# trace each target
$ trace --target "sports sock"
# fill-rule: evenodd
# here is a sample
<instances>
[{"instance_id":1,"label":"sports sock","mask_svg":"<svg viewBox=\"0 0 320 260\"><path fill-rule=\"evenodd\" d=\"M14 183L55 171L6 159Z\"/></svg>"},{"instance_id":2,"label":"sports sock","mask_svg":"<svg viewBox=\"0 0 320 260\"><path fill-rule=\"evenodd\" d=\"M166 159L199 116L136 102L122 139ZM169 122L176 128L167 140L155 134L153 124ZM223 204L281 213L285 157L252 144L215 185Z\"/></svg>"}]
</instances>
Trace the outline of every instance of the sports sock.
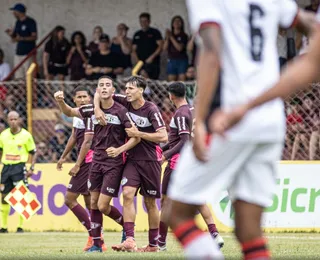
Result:
<instances>
[{"instance_id":1,"label":"sports sock","mask_svg":"<svg viewBox=\"0 0 320 260\"><path fill-rule=\"evenodd\" d=\"M98 210L93 210L95 209L91 210L91 232L95 246L101 247L102 246L101 233L101 229L102 225L103 217L102 213Z\"/></svg>"},{"instance_id":2,"label":"sports sock","mask_svg":"<svg viewBox=\"0 0 320 260\"><path fill-rule=\"evenodd\" d=\"M260 237L250 241L242 243L241 246L242 246L242 250L244 257L245 260L249 260L262 259L264 260L271 259L271 257L269 249L267 247L267 242L265 238Z\"/></svg>"},{"instance_id":3,"label":"sports sock","mask_svg":"<svg viewBox=\"0 0 320 260\"><path fill-rule=\"evenodd\" d=\"M130 237L134 238L134 222L124 222L123 226L126 236L126 238Z\"/></svg>"},{"instance_id":4,"label":"sports sock","mask_svg":"<svg viewBox=\"0 0 320 260\"><path fill-rule=\"evenodd\" d=\"M223 259L223 256L219 249L217 244L215 243L210 234L204 232L199 229L196 225L194 220L188 220L176 228L173 232L184 248L185 256L186 254L187 259L199 259L197 258L206 259Z\"/></svg>"},{"instance_id":5,"label":"sports sock","mask_svg":"<svg viewBox=\"0 0 320 260\"><path fill-rule=\"evenodd\" d=\"M168 227L164 222L160 221L159 229L159 233L160 237L159 236L158 242L159 246L163 246L166 245L166 239L168 231Z\"/></svg>"},{"instance_id":6,"label":"sports sock","mask_svg":"<svg viewBox=\"0 0 320 260\"><path fill-rule=\"evenodd\" d=\"M158 246L158 242L159 228L155 229L149 229L149 246L153 247L157 247Z\"/></svg>"},{"instance_id":7,"label":"sports sock","mask_svg":"<svg viewBox=\"0 0 320 260\"><path fill-rule=\"evenodd\" d=\"M111 206L111 208L110 212L107 216L109 217L122 226L123 226L123 217L121 213L120 213L118 209L113 206Z\"/></svg>"},{"instance_id":8,"label":"sports sock","mask_svg":"<svg viewBox=\"0 0 320 260\"><path fill-rule=\"evenodd\" d=\"M215 224L208 224L208 230L211 235L216 235L214 234L219 232L218 231Z\"/></svg>"},{"instance_id":9,"label":"sports sock","mask_svg":"<svg viewBox=\"0 0 320 260\"><path fill-rule=\"evenodd\" d=\"M90 219L88 215L86 210L79 204L76 205L76 206L71 209L71 210L78 219L85 227L87 230L89 234L89 236L92 236L91 231L91 224Z\"/></svg>"},{"instance_id":10,"label":"sports sock","mask_svg":"<svg viewBox=\"0 0 320 260\"><path fill-rule=\"evenodd\" d=\"M20 214L19 219L18 229L19 228L23 228L24 220L24 219Z\"/></svg>"},{"instance_id":11,"label":"sports sock","mask_svg":"<svg viewBox=\"0 0 320 260\"><path fill-rule=\"evenodd\" d=\"M8 219L10 211L10 205L8 204L2 204L1 207L1 214L2 218L1 227L5 229L7 229Z\"/></svg>"}]
</instances>

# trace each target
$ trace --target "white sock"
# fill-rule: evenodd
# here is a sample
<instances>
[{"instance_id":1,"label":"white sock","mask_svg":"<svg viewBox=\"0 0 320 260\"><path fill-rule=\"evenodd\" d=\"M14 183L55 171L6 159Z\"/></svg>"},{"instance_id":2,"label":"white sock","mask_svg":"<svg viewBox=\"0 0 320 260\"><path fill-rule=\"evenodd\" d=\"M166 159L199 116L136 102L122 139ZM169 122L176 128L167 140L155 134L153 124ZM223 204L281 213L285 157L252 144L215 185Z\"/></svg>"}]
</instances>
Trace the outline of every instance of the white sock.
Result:
<instances>
[{"instance_id":1,"label":"white sock","mask_svg":"<svg viewBox=\"0 0 320 260\"><path fill-rule=\"evenodd\" d=\"M222 260L225 258L224 257L218 246L212 238L211 234L205 233L204 234L200 236L185 247L184 252L187 259L191 260L200 259L204 259L208 260L211 259L218 260Z\"/></svg>"}]
</instances>

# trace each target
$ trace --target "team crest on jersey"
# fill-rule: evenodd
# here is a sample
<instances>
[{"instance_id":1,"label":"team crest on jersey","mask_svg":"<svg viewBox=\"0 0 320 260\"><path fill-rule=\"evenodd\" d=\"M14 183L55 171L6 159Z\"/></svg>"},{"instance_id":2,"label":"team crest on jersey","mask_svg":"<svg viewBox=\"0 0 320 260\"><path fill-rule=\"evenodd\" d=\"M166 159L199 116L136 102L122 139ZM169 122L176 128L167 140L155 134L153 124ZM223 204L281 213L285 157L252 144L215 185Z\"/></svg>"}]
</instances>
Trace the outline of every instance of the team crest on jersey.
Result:
<instances>
[{"instance_id":1,"label":"team crest on jersey","mask_svg":"<svg viewBox=\"0 0 320 260\"><path fill-rule=\"evenodd\" d=\"M148 127L152 125L149 120L148 118L139 116L133 113L129 112L130 116L135 123L138 127Z\"/></svg>"},{"instance_id":2,"label":"team crest on jersey","mask_svg":"<svg viewBox=\"0 0 320 260\"><path fill-rule=\"evenodd\" d=\"M123 186L124 185L128 182L128 179L125 177L123 177L121 181L121 185Z\"/></svg>"}]
</instances>

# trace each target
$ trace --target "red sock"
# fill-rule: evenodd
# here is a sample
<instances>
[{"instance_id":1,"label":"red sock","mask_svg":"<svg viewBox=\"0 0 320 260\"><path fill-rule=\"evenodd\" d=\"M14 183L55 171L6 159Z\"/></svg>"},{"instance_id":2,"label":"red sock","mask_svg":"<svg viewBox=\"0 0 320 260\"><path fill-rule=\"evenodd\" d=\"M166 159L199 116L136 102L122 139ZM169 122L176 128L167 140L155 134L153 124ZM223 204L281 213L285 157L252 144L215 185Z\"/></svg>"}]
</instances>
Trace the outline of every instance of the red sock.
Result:
<instances>
[{"instance_id":1,"label":"red sock","mask_svg":"<svg viewBox=\"0 0 320 260\"><path fill-rule=\"evenodd\" d=\"M159 229L159 233L160 237L158 240L158 242L159 246L163 246L166 245L166 239L168 231L168 227L164 222L160 221Z\"/></svg>"},{"instance_id":2,"label":"red sock","mask_svg":"<svg viewBox=\"0 0 320 260\"><path fill-rule=\"evenodd\" d=\"M109 215L108 213L108 217L109 217L122 226L123 226L123 217L121 213L120 213L118 209L113 206L111 206L111 209Z\"/></svg>"},{"instance_id":3,"label":"red sock","mask_svg":"<svg viewBox=\"0 0 320 260\"><path fill-rule=\"evenodd\" d=\"M101 233L101 229L102 225L103 217L102 213L98 210L91 210L91 227L92 231L91 232L95 246L101 247L102 246Z\"/></svg>"},{"instance_id":4,"label":"red sock","mask_svg":"<svg viewBox=\"0 0 320 260\"><path fill-rule=\"evenodd\" d=\"M126 234L126 238L130 237L134 238L134 222L124 222L123 226L125 234Z\"/></svg>"},{"instance_id":5,"label":"red sock","mask_svg":"<svg viewBox=\"0 0 320 260\"><path fill-rule=\"evenodd\" d=\"M149 246L153 247L157 247L158 245L158 240L159 230L158 228L156 229L149 229Z\"/></svg>"},{"instance_id":6,"label":"red sock","mask_svg":"<svg viewBox=\"0 0 320 260\"><path fill-rule=\"evenodd\" d=\"M89 234L90 237L91 235L91 224L90 219L88 215L86 210L79 204L76 205L76 206L71 209L71 210L78 219L85 227L87 230Z\"/></svg>"},{"instance_id":7,"label":"red sock","mask_svg":"<svg viewBox=\"0 0 320 260\"><path fill-rule=\"evenodd\" d=\"M213 233L218 233L218 231L215 224L208 224L208 230L211 235L215 234Z\"/></svg>"},{"instance_id":8,"label":"red sock","mask_svg":"<svg viewBox=\"0 0 320 260\"><path fill-rule=\"evenodd\" d=\"M195 221L193 220L190 220L186 221L181 224L174 230L173 231L177 239L179 240L183 247L185 247L194 240L198 238L199 236L203 235L204 232L199 229L196 225Z\"/></svg>"},{"instance_id":9,"label":"red sock","mask_svg":"<svg viewBox=\"0 0 320 260\"><path fill-rule=\"evenodd\" d=\"M268 250L267 245L266 239L261 237L262 238L257 238L251 241L246 242L242 243L242 250L244 257L245 260L264 259L271 259L270 251Z\"/></svg>"}]
</instances>

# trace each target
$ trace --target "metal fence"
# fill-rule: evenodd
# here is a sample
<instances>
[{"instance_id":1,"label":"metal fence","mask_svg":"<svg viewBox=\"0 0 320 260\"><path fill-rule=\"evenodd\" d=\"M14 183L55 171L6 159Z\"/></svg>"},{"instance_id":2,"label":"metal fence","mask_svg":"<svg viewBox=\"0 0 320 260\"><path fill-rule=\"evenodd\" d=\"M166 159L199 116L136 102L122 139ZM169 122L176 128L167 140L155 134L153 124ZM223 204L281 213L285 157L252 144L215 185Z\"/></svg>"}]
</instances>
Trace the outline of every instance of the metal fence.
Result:
<instances>
[{"instance_id":1,"label":"metal fence","mask_svg":"<svg viewBox=\"0 0 320 260\"><path fill-rule=\"evenodd\" d=\"M95 90L97 82L91 81L80 81L76 82L66 81L47 81L39 79L33 79L33 86L31 104L31 113L27 113L27 98L26 83L24 80L4 82L0 84L0 130L7 126L6 121L6 115L11 110L16 110L20 113L23 127L27 127L27 119L31 117L32 121L32 132L41 154L44 149L44 154L39 160L42 162L52 162L57 160L62 151L71 132L72 126L72 119L61 114L58 109L53 98L53 93L58 90L64 90L67 104L74 106L72 99L72 92L75 87L79 85L86 86L92 95ZM320 158L320 93L319 84L312 84L308 89L300 92L293 97L285 99L285 107L287 119L287 132L285 145L283 156L283 160L316 160ZM145 98L157 104L168 127L174 109L168 97L167 87L169 83L165 81L149 81L147 89L145 93ZM191 103L195 95L195 82L187 82L187 97ZM125 87L125 80L115 80L115 86L118 93L124 93ZM70 159L72 161L77 157L74 151Z\"/></svg>"}]
</instances>

